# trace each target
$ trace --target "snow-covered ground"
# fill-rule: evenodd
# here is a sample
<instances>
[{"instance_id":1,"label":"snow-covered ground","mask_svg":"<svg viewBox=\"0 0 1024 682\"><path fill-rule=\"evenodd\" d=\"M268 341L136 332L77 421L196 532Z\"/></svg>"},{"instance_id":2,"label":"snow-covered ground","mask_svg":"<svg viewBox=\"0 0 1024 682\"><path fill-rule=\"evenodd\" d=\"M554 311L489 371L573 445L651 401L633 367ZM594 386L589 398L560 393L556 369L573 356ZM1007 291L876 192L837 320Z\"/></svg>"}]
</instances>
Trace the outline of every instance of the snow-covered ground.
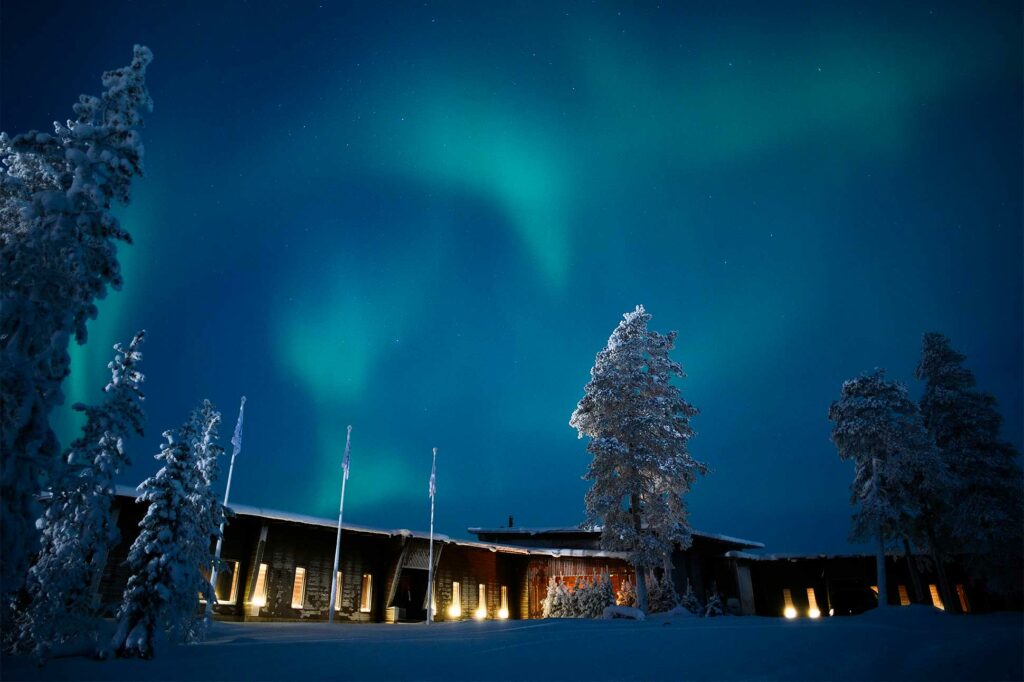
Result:
<instances>
[{"instance_id":1,"label":"snow-covered ground","mask_svg":"<svg viewBox=\"0 0 1024 682\"><path fill-rule=\"evenodd\" d=\"M654 616L645 621L556 620L414 625L241 624L217 623L206 643L189 646L162 646L152 661L128 660L97 661L81 658L56 659L40 669L26 660L3 658L3 680L278 680L381 679L452 680L644 680L675 679L698 680L770 679L819 680L1024 680L1024 616L1015 613L952 618L927 607L909 607L855 617L792 621L754 617L699 618Z\"/></svg>"}]
</instances>

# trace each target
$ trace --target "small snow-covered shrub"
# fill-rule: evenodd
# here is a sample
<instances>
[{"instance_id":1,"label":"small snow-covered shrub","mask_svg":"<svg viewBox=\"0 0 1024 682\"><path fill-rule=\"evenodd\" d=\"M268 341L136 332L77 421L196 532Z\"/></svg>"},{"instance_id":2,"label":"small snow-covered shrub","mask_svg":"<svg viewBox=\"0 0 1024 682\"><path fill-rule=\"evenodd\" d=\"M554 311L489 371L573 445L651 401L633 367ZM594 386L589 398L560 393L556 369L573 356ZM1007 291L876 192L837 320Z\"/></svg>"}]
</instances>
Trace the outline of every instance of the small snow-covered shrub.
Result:
<instances>
[{"instance_id":1,"label":"small snow-covered shrub","mask_svg":"<svg viewBox=\"0 0 1024 682\"><path fill-rule=\"evenodd\" d=\"M636 595L633 587L628 578L623 580L618 593L616 596L616 605L621 606L632 606L636 604Z\"/></svg>"},{"instance_id":2,"label":"small snow-covered shrub","mask_svg":"<svg viewBox=\"0 0 1024 682\"><path fill-rule=\"evenodd\" d=\"M708 598L704 613L705 617L711 617L724 615L724 612L721 598L716 588L713 587L712 591Z\"/></svg>"},{"instance_id":3,"label":"small snow-covered shrub","mask_svg":"<svg viewBox=\"0 0 1024 682\"><path fill-rule=\"evenodd\" d=\"M693 614L699 615L703 615L704 610L692 588L692 586L687 579L687 588L681 600L681 605Z\"/></svg>"},{"instance_id":4,"label":"small snow-covered shrub","mask_svg":"<svg viewBox=\"0 0 1024 682\"><path fill-rule=\"evenodd\" d=\"M663 613L669 611L679 604L679 597L669 575L668 571L665 571L660 579L651 579L651 586L648 597L649 612L654 613Z\"/></svg>"}]
</instances>

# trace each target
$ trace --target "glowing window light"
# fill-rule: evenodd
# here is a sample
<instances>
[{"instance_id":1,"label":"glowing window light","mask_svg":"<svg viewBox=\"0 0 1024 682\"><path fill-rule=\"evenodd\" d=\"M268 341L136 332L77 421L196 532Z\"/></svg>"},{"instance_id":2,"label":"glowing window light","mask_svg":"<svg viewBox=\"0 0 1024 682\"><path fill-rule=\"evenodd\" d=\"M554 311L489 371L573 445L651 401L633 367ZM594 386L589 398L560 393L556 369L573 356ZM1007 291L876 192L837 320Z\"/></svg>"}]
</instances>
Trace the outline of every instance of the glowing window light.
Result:
<instances>
[{"instance_id":1,"label":"glowing window light","mask_svg":"<svg viewBox=\"0 0 1024 682\"><path fill-rule=\"evenodd\" d=\"M933 606L941 610L944 610L944 605L941 598L936 584L929 584L929 590L932 600Z\"/></svg>"},{"instance_id":2,"label":"glowing window light","mask_svg":"<svg viewBox=\"0 0 1024 682\"><path fill-rule=\"evenodd\" d=\"M451 603L447 610L447 615L453 619L457 619L461 617L461 597L460 582L452 582L452 598Z\"/></svg>"},{"instance_id":3,"label":"glowing window light","mask_svg":"<svg viewBox=\"0 0 1024 682\"><path fill-rule=\"evenodd\" d=\"M291 607L299 609L303 608L305 592L305 587L306 569L303 567L296 567L291 602Z\"/></svg>"},{"instance_id":4,"label":"glowing window light","mask_svg":"<svg viewBox=\"0 0 1024 682\"><path fill-rule=\"evenodd\" d=\"M786 587L783 591L784 602L785 604L783 614L786 619L795 619L797 616L797 612L793 604L791 590Z\"/></svg>"},{"instance_id":5,"label":"glowing window light","mask_svg":"<svg viewBox=\"0 0 1024 682\"><path fill-rule=\"evenodd\" d=\"M267 585L267 578L268 564L262 563L258 567L252 602L253 606L262 607L266 605Z\"/></svg>"},{"instance_id":6,"label":"glowing window light","mask_svg":"<svg viewBox=\"0 0 1024 682\"><path fill-rule=\"evenodd\" d=\"M872 591L876 596L876 598L879 594L879 589L877 585L871 585L870 588Z\"/></svg>"},{"instance_id":7,"label":"glowing window light","mask_svg":"<svg viewBox=\"0 0 1024 682\"><path fill-rule=\"evenodd\" d=\"M372 575L368 573L362 574L362 586L360 608L360 612L369 613L372 609Z\"/></svg>"},{"instance_id":8,"label":"glowing window light","mask_svg":"<svg viewBox=\"0 0 1024 682\"><path fill-rule=\"evenodd\" d=\"M484 584L478 584L478 607L474 613L474 617L478 620L482 620L487 617L486 600L486 588Z\"/></svg>"},{"instance_id":9,"label":"glowing window light","mask_svg":"<svg viewBox=\"0 0 1024 682\"><path fill-rule=\"evenodd\" d=\"M499 609L498 616L501 619L507 619L509 615L508 606L507 590L507 586L502 585L501 588L501 604Z\"/></svg>"},{"instance_id":10,"label":"glowing window light","mask_svg":"<svg viewBox=\"0 0 1024 682\"><path fill-rule=\"evenodd\" d=\"M965 589L963 584L957 584L956 589L959 599L962 611L965 614L970 612L970 609Z\"/></svg>"},{"instance_id":11,"label":"glowing window light","mask_svg":"<svg viewBox=\"0 0 1024 682\"><path fill-rule=\"evenodd\" d=\"M335 596L334 611L340 611L341 609L343 579L343 574L341 570L336 573L336 581Z\"/></svg>"},{"instance_id":12,"label":"glowing window light","mask_svg":"<svg viewBox=\"0 0 1024 682\"><path fill-rule=\"evenodd\" d=\"M812 619L816 619L820 617L821 613L818 607L815 593L813 588L807 588L807 595L809 606L808 616Z\"/></svg>"},{"instance_id":13,"label":"glowing window light","mask_svg":"<svg viewBox=\"0 0 1024 682\"><path fill-rule=\"evenodd\" d=\"M911 603L907 589L905 585L899 584L898 589L899 597L901 606L909 606Z\"/></svg>"}]
</instances>

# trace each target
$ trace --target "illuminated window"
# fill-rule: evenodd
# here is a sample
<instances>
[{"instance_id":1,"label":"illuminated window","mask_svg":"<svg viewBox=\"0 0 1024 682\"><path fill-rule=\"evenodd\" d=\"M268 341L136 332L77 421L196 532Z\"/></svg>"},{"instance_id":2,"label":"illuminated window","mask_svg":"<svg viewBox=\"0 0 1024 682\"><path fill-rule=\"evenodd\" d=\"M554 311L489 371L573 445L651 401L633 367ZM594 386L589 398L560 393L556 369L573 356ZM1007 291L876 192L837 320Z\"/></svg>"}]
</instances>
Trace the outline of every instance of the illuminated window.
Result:
<instances>
[{"instance_id":1,"label":"illuminated window","mask_svg":"<svg viewBox=\"0 0 1024 682\"><path fill-rule=\"evenodd\" d=\"M962 611L965 614L970 612L969 604L966 593L965 588L963 584L957 584L956 589L959 599Z\"/></svg>"},{"instance_id":2,"label":"illuminated window","mask_svg":"<svg viewBox=\"0 0 1024 682\"><path fill-rule=\"evenodd\" d=\"M256 580L254 588L252 603L255 606L260 607L265 606L266 602L267 588L267 580L268 564L261 563L258 568Z\"/></svg>"},{"instance_id":3,"label":"illuminated window","mask_svg":"<svg viewBox=\"0 0 1024 682\"><path fill-rule=\"evenodd\" d=\"M815 592L813 588L807 588L807 595L809 607L808 616L813 619L819 618L821 614L817 604Z\"/></svg>"},{"instance_id":4,"label":"illuminated window","mask_svg":"<svg viewBox=\"0 0 1024 682\"><path fill-rule=\"evenodd\" d=\"M306 573L306 569L302 567L296 567L293 588L291 603L291 607L299 609L303 608L305 592Z\"/></svg>"},{"instance_id":5,"label":"illuminated window","mask_svg":"<svg viewBox=\"0 0 1024 682\"><path fill-rule=\"evenodd\" d=\"M360 612L367 613L371 611L372 603L372 575L365 572L362 576L362 587L360 605Z\"/></svg>"},{"instance_id":6,"label":"illuminated window","mask_svg":"<svg viewBox=\"0 0 1024 682\"><path fill-rule=\"evenodd\" d=\"M501 601L498 616L502 619L507 619L509 615L508 606L508 599L507 586L502 585L501 588Z\"/></svg>"},{"instance_id":7,"label":"illuminated window","mask_svg":"<svg viewBox=\"0 0 1024 682\"><path fill-rule=\"evenodd\" d=\"M783 615L788 619L792 619L796 618L797 614L796 610L793 604L791 590L787 588L783 589L784 607Z\"/></svg>"},{"instance_id":8,"label":"illuminated window","mask_svg":"<svg viewBox=\"0 0 1024 682\"><path fill-rule=\"evenodd\" d=\"M461 617L461 597L460 582L452 582L452 597L448 612L449 617L456 619Z\"/></svg>"},{"instance_id":9,"label":"illuminated window","mask_svg":"<svg viewBox=\"0 0 1024 682\"><path fill-rule=\"evenodd\" d=\"M486 598L486 588L484 584L478 584L478 607L473 616L477 619L483 619L487 617Z\"/></svg>"},{"instance_id":10,"label":"illuminated window","mask_svg":"<svg viewBox=\"0 0 1024 682\"><path fill-rule=\"evenodd\" d=\"M898 586L899 597L901 606L907 606L911 604L906 586L902 584Z\"/></svg>"},{"instance_id":11,"label":"illuminated window","mask_svg":"<svg viewBox=\"0 0 1024 682\"><path fill-rule=\"evenodd\" d=\"M218 604L232 605L237 603L238 580L238 561L225 560L223 570L219 571L217 575L217 582L215 588L215 592Z\"/></svg>"},{"instance_id":12,"label":"illuminated window","mask_svg":"<svg viewBox=\"0 0 1024 682\"><path fill-rule=\"evenodd\" d=\"M936 584L929 584L929 590L933 605L937 608L944 610L944 606L942 601Z\"/></svg>"},{"instance_id":13,"label":"illuminated window","mask_svg":"<svg viewBox=\"0 0 1024 682\"><path fill-rule=\"evenodd\" d=\"M343 573L339 570L336 574L334 609L337 611L341 609L341 603L343 580Z\"/></svg>"}]
</instances>

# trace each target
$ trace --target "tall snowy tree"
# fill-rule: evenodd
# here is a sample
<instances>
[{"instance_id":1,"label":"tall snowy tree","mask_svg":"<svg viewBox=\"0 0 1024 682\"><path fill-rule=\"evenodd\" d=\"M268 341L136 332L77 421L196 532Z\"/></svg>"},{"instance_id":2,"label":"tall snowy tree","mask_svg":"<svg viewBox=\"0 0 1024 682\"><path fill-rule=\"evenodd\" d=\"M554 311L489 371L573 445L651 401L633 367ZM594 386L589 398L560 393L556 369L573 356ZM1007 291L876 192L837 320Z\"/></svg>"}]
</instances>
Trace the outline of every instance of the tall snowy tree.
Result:
<instances>
[{"instance_id":1,"label":"tall snowy tree","mask_svg":"<svg viewBox=\"0 0 1024 682\"><path fill-rule=\"evenodd\" d=\"M671 379L685 377L681 365L668 356L675 343L676 331L665 335L647 329L651 316L639 305L627 314L612 334L605 349L599 352L583 397L569 421L580 437L589 436L588 450L593 458L584 479L594 481L585 498L587 523L602 523L601 545L606 550L627 552L636 569L638 607L647 610L647 597L644 577L647 567L662 565L677 544L685 549L693 542L684 497L698 476L707 472L707 466L690 457L687 444L694 434L689 422L699 411L684 400Z\"/></svg>"},{"instance_id":2,"label":"tall snowy tree","mask_svg":"<svg viewBox=\"0 0 1024 682\"><path fill-rule=\"evenodd\" d=\"M219 531L222 508L209 489L215 477L216 466L212 462L219 453L214 443L220 416L206 400L176 432L164 432L166 443L157 457L164 466L140 486L140 501L150 504L140 526L140 532L128 554L130 576L118 615L112 646L119 656L152 657L156 635L163 632L180 641L193 641L202 635L205 625L203 619L197 617L198 596L210 603L214 597L212 587L202 571L211 565L213 540Z\"/></svg>"},{"instance_id":3,"label":"tall snowy tree","mask_svg":"<svg viewBox=\"0 0 1024 682\"><path fill-rule=\"evenodd\" d=\"M212 569L216 558L210 550L211 544L222 536L225 511L215 488L220 470L219 459L224 450L217 442L221 416L209 400L205 400L192 414L197 439L194 445L196 460L200 476L196 478L196 487L193 492L195 507L198 513L197 532L198 541L195 547L197 563L206 569ZM215 601L215 586L209 581L207 585L209 593L204 597L206 603L205 620L184 636L187 641L201 640L212 616L212 608Z\"/></svg>"},{"instance_id":4,"label":"tall snowy tree","mask_svg":"<svg viewBox=\"0 0 1024 682\"><path fill-rule=\"evenodd\" d=\"M940 333L926 333L923 339L922 357L915 375L926 384L919 408L951 474L955 488L950 493L942 530L955 552L965 554L968 568L975 579L1000 592L1020 592L1024 564L1021 557L1024 552L1024 493L1019 453L1013 445L999 438L1002 421L994 396L976 390L976 380L972 372L964 366L965 356L952 348L949 339Z\"/></svg>"},{"instance_id":5,"label":"tall snowy tree","mask_svg":"<svg viewBox=\"0 0 1024 682\"><path fill-rule=\"evenodd\" d=\"M929 469L941 465L914 402L908 397L906 388L898 382L886 380L884 370L876 370L843 383L840 399L831 405L828 417L834 424L831 436L840 458L855 463L855 476L851 488L851 504L857 505L850 538L859 542L874 539L876 546L876 564L880 606L887 606L884 553L888 542L900 539L913 532L915 520L921 516L921 500L913 486L927 485L935 474Z\"/></svg>"},{"instance_id":6,"label":"tall snowy tree","mask_svg":"<svg viewBox=\"0 0 1024 682\"><path fill-rule=\"evenodd\" d=\"M144 415L141 404L144 397L139 387L145 378L138 369L144 332L138 332L126 348L120 344L114 345L115 357L108 365L112 378L104 389L106 398L100 406L75 405L74 409L87 414L83 434L72 443L65 455L61 474L55 477L50 500L36 525L41 529L42 547L29 572L26 586L27 604L16 613L16 647L45 659L53 647L94 631L92 595L103 568L102 562L109 548L117 541L118 531L111 517L111 509L115 494L115 479L130 463L122 441L129 435L143 435Z\"/></svg>"},{"instance_id":7,"label":"tall snowy tree","mask_svg":"<svg viewBox=\"0 0 1024 682\"><path fill-rule=\"evenodd\" d=\"M36 501L43 486L50 486L53 470L60 460L58 442L48 422L53 407L63 402L61 384L69 372L70 359L67 348L71 335L81 344L87 338L86 322L97 315L96 300L105 296L108 288L120 289L122 282L115 244L132 240L111 212L113 202L128 203L131 180L142 172L143 148L138 130L152 103L145 85L146 68L153 56L147 47L135 46L131 65L103 74L104 93L98 97L82 95L74 106L75 120L54 124L54 133L30 132L12 137L0 132L0 269L4 274L0 293L0 528L2 532L0 583L8 596L22 588L30 556L38 549L38 533L33 524L39 513Z\"/></svg>"}]
</instances>

